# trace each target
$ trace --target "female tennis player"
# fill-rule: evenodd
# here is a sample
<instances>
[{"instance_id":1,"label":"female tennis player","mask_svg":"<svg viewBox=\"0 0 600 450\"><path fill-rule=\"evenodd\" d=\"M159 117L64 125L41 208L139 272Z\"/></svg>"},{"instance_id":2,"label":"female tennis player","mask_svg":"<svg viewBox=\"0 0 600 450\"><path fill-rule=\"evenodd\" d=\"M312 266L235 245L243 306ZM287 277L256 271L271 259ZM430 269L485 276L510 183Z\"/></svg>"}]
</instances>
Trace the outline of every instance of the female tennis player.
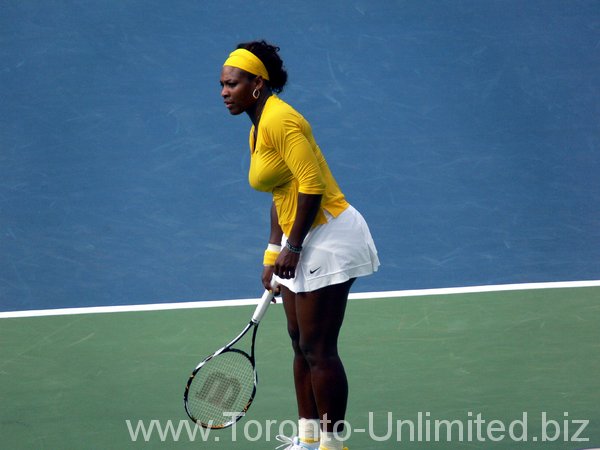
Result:
<instances>
[{"instance_id":1,"label":"female tennis player","mask_svg":"<svg viewBox=\"0 0 600 450\"><path fill-rule=\"evenodd\" d=\"M264 255L262 283L269 290L274 279L280 287L294 354L293 369L299 417L298 437L276 437L284 444L278 448L292 450L311 449L340 450L344 448L339 436L347 405L348 387L345 371L337 351L337 340L343 320L349 291L355 279L375 272L379 265L376 249L367 225L360 213L348 203L334 178L305 118L277 96L286 84L287 74L277 48L264 41L239 44L224 62L221 74L222 98L232 116L246 112L252 123L249 139L251 155L249 182L254 189L272 193L270 240Z\"/></svg>"}]
</instances>

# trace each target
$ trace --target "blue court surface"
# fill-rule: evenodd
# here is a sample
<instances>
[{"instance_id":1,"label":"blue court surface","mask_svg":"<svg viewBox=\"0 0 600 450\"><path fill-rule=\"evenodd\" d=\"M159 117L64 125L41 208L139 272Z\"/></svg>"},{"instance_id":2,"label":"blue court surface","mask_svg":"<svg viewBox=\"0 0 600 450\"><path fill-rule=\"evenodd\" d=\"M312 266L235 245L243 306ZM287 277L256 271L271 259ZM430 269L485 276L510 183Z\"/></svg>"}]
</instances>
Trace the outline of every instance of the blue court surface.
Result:
<instances>
[{"instance_id":1,"label":"blue court surface","mask_svg":"<svg viewBox=\"0 0 600 450\"><path fill-rule=\"evenodd\" d=\"M0 1L0 311L241 298L258 296L262 254L267 239L270 196L252 191L247 184L249 119L229 116L220 99L219 76L224 57L240 42L262 37L279 45L291 79L282 96L306 116L346 196L368 220L383 262L379 274L359 281L355 290L364 292L513 283L599 279L600 266L600 2L587 0L319 1L88 1Z\"/></svg>"}]
</instances>

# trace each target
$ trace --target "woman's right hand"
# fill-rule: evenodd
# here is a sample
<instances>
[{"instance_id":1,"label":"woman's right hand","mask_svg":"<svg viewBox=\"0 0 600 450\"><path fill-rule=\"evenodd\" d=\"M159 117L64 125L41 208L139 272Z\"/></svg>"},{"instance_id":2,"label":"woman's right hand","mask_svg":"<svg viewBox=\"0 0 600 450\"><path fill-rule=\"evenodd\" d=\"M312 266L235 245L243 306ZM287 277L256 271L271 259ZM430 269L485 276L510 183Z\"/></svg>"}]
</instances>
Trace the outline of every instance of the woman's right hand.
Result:
<instances>
[{"instance_id":1,"label":"woman's right hand","mask_svg":"<svg viewBox=\"0 0 600 450\"><path fill-rule=\"evenodd\" d=\"M278 286L273 287L273 282L274 266L264 266L261 279L263 285L265 289L270 291L272 290L275 295L280 295L280 287Z\"/></svg>"}]
</instances>

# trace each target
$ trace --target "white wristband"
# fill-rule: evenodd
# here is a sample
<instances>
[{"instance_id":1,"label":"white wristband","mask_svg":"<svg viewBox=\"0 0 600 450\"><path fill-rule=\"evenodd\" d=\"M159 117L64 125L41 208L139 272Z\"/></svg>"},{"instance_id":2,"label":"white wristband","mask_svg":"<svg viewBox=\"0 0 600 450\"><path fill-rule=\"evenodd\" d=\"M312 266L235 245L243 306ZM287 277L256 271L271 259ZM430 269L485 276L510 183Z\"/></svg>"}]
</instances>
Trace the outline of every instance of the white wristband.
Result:
<instances>
[{"instance_id":1,"label":"white wristband","mask_svg":"<svg viewBox=\"0 0 600 450\"><path fill-rule=\"evenodd\" d=\"M270 251L278 253L281 252L282 247L280 245L269 243L267 247L267 251Z\"/></svg>"}]
</instances>

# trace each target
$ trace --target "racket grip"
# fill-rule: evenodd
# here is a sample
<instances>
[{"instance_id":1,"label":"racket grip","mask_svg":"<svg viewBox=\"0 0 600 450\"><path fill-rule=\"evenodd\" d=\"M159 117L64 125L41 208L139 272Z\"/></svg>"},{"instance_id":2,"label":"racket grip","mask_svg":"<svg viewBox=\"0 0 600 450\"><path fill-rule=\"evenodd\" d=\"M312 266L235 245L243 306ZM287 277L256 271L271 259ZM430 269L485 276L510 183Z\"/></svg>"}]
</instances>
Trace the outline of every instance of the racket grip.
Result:
<instances>
[{"instance_id":1,"label":"racket grip","mask_svg":"<svg viewBox=\"0 0 600 450\"><path fill-rule=\"evenodd\" d=\"M266 311L274 296L273 291L264 290L265 291L260 300L258 304L252 317L252 322L259 323Z\"/></svg>"}]
</instances>

